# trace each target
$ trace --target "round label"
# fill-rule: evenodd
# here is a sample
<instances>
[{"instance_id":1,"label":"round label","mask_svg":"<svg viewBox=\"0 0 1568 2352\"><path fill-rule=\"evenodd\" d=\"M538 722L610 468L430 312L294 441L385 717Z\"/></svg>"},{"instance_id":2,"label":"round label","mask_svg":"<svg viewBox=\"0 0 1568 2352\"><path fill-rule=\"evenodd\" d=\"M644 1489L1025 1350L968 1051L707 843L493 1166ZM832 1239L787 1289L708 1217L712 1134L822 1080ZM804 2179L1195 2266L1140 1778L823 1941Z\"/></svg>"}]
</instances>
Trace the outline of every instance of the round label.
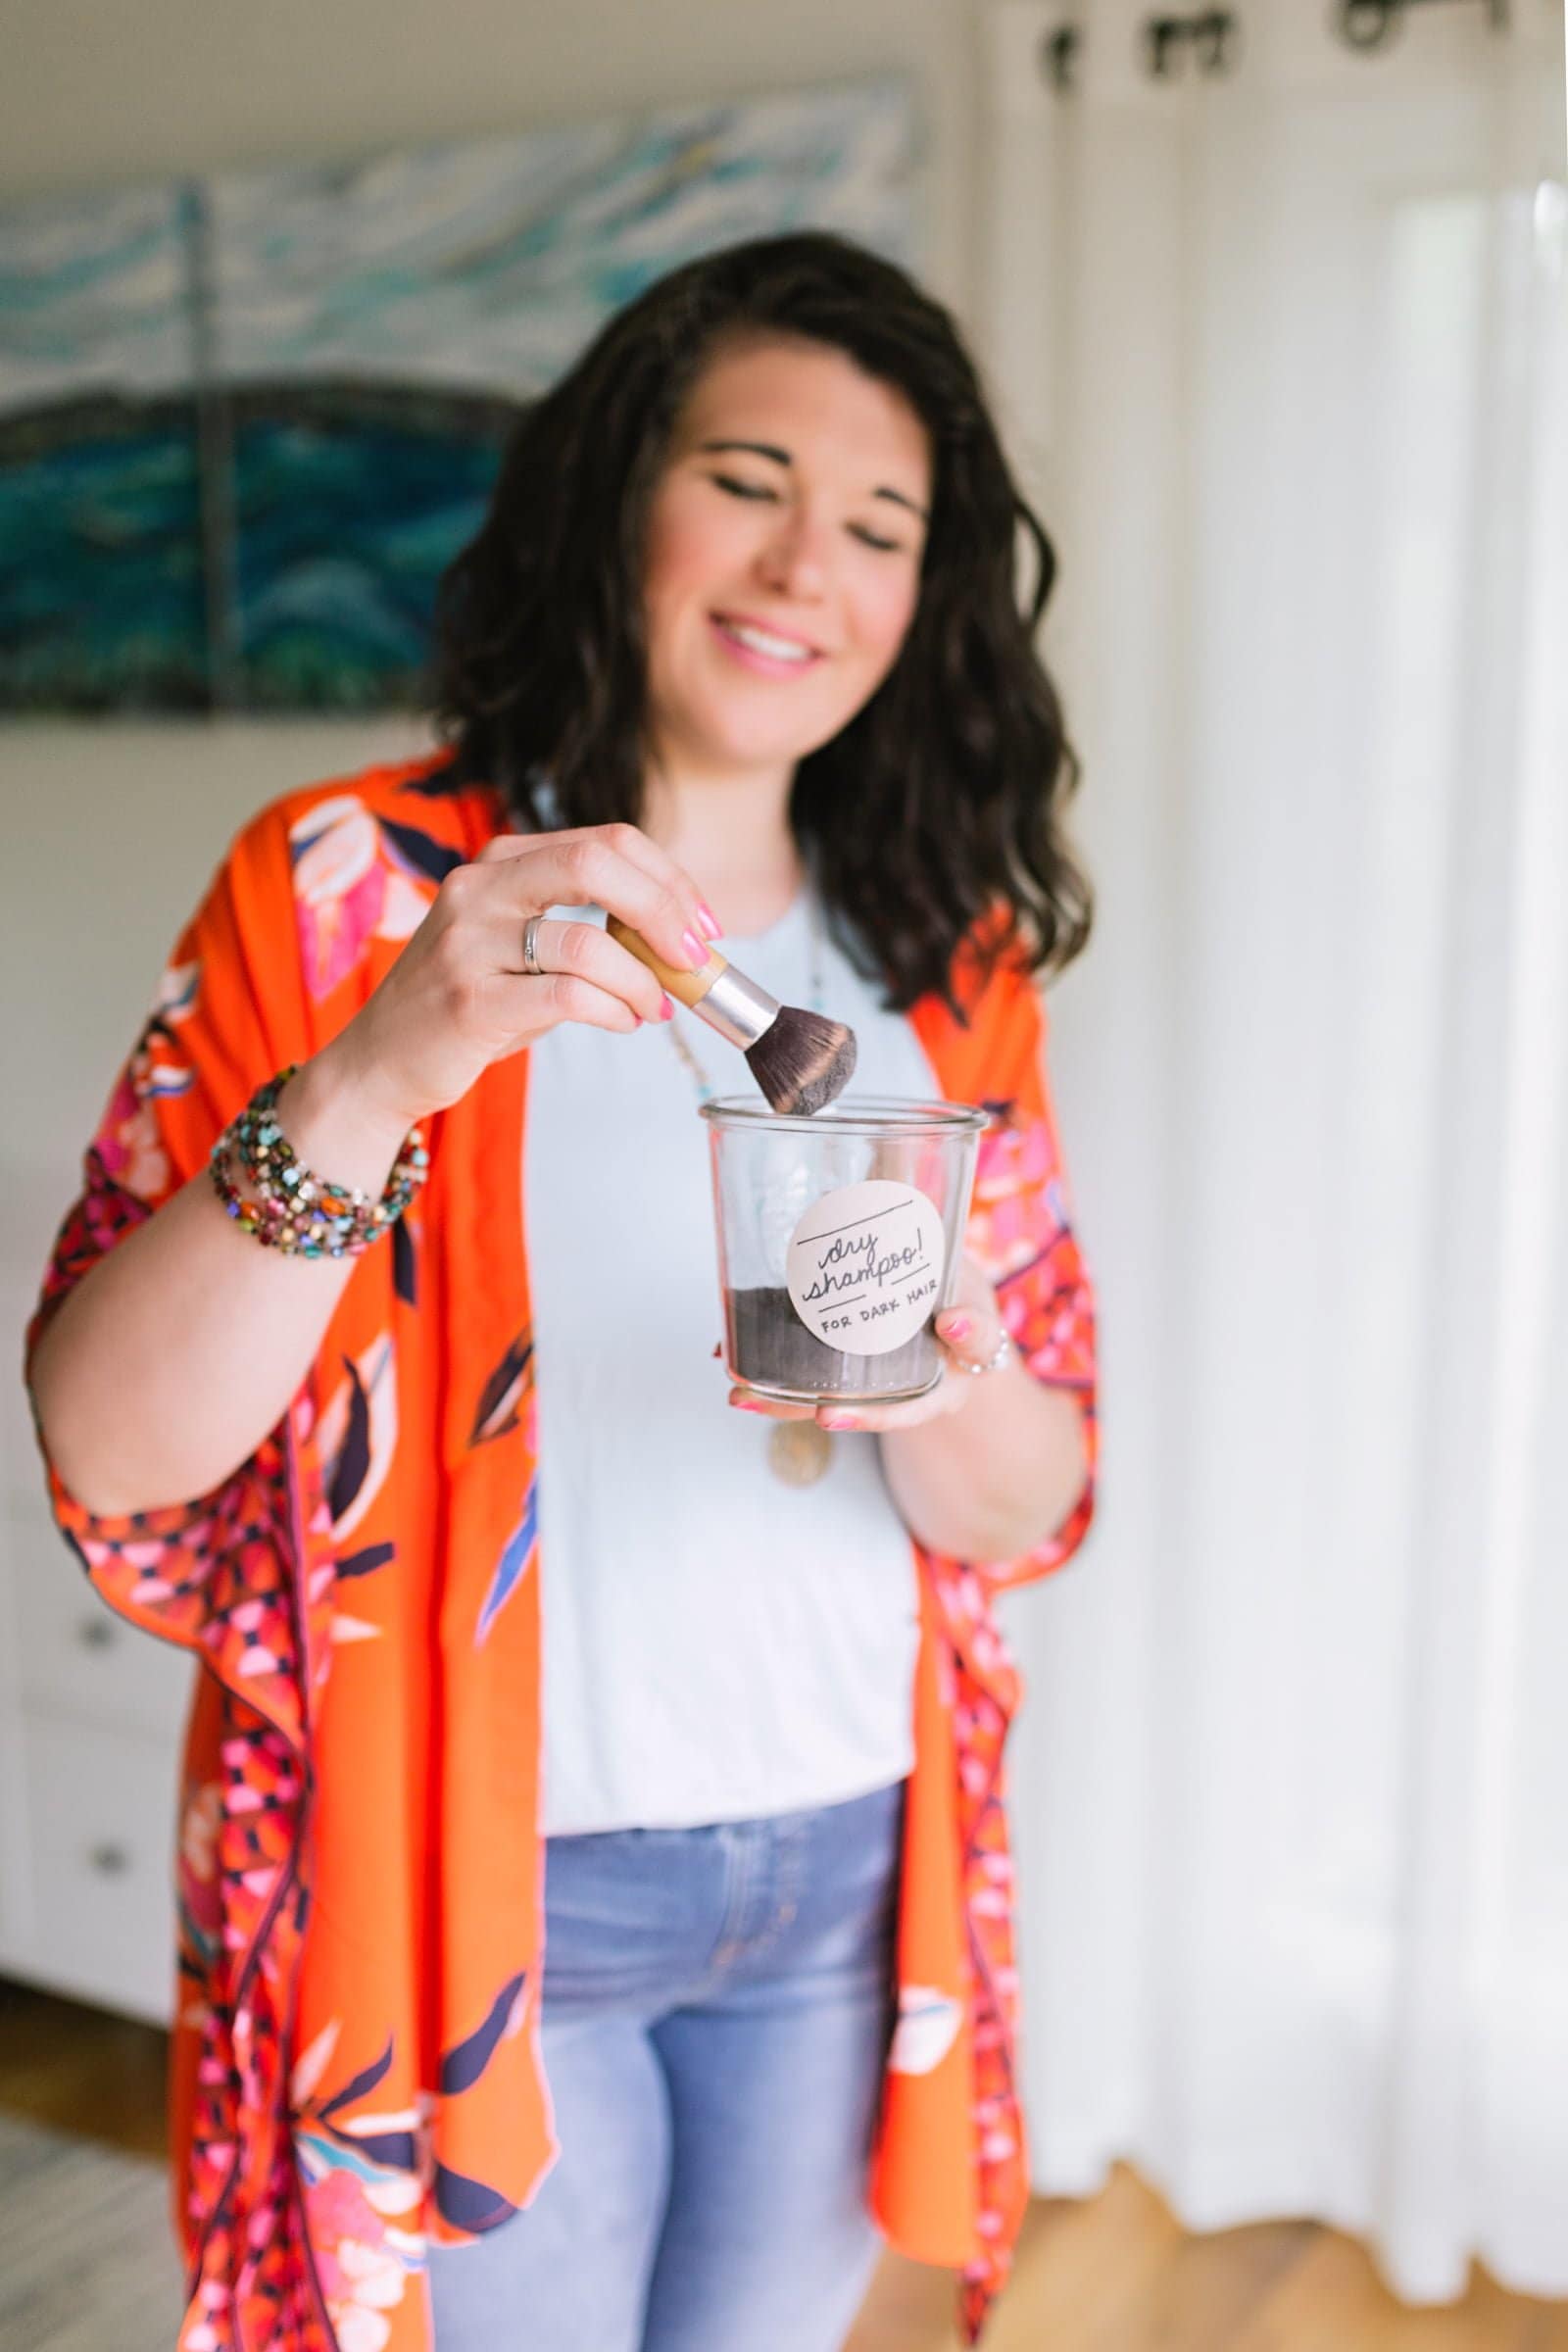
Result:
<instances>
[{"instance_id":1,"label":"round label","mask_svg":"<svg viewBox=\"0 0 1568 2352\"><path fill-rule=\"evenodd\" d=\"M929 1320L939 1298L945 1259L943 1220L930 1198L910 1185L884 1179L872 1179L820 1195L797 1224L786 1255L786 1284L795 1309L809 1331L827 1346L853 1354L877 1355L892 1351L911 1339Z\"/></svg>"}]
</instances>

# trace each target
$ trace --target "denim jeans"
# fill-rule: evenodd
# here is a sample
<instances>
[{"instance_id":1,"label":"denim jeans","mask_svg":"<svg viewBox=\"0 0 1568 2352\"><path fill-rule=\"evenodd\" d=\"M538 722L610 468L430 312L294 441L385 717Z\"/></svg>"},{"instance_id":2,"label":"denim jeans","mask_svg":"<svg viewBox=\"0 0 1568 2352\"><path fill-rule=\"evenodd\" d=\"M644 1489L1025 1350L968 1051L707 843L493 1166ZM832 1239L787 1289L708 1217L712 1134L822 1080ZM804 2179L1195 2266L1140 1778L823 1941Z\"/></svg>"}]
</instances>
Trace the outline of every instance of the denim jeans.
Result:
<instances>
[{"instance_id":1,"label":"denim jeans","mask_svg":"<svg viewBox=\"0 0 1568 2352\"><path fill-rule=\"evenodd\" d=\"M840 1804L749 1822L551 1838L546 1847L546 1962L540 2033L562 2153L527 2209L468 2246L434 2248L430 2259L436 2352L838 2352L867 2286L881 2242L866 2206L867 2171L884 2062L894 2022L893 1959L904 1792L903 1782Z\"/></svg>"}]
</instances>

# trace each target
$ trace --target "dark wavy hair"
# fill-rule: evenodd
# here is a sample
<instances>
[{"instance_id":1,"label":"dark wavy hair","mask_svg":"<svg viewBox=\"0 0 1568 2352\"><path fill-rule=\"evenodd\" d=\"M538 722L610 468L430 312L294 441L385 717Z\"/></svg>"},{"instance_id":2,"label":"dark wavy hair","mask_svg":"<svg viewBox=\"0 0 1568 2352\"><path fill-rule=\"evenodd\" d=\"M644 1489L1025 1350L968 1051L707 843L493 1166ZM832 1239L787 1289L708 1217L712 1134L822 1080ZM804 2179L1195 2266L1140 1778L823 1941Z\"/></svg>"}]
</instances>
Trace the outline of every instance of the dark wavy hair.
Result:
<instances>
[{"instance_id":1,"label":"dark wavy hair","mask_svg":"<svg viewBox=\"0 0 1568 2352\"><path fill-rule=\"evenodd\" d=\"M649 506L686 395L722 345L774 335L828 345L903 395L929 432L934 496L915 613L895 664L874 694L835 737L798 762L790 821L838 939L901 1010L930 991L949 997L954 951L981 923L987 961L1018 952L1033 968L1060 969L1089 938L1092 894L1062 832L1062 809L1079 777L1056 692L1033 645L1056 570L1053 545L1013 480L974 367L947 312L892 263L833 233L802 232L737 244L677 268L612 318L564 377L523 414L509 441L484 525L444 574L438 597L433 699L452 787L480 779L501 789L525 829L641 819L646 747L642 558ZM546 772L554 795L548 811L538 796ZM1033 579L1018 585L1024 541Z\"/></svg>"}]
</instances>

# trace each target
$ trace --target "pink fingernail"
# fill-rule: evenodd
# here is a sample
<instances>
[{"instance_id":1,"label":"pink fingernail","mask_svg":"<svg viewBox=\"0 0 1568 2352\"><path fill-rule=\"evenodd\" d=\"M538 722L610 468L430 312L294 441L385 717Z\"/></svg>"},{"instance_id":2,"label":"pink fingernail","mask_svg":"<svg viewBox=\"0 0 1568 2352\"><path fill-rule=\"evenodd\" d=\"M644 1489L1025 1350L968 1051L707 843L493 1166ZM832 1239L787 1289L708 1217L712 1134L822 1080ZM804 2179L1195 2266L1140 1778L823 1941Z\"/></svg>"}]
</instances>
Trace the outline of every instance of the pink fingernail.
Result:
<instances>
[{"instance_id":1,"label":"pink fingernail","mask_svg":"<svg viewBox=\"0 0 1568 2352\"><path fill-rule=\"evenodd\" d=\"M969 1317L960 1315L949 1318L946 1323L945 1334L948 1338L960 1341L970 1336L973 1329L973 1323Z\"/></svg>"},{"instance_id":2,"label":"pink fingernail","mask_svg":"<svg viewBox=\"0 0 1568 2352\"><path fill-rule=\"evenodd\" d=\"M716 940L722 936L721 928L716 917L706 902L699 902L699 917L710 940Z\"/></svg>"},{"instance_id":3,"label":"pink fingernail","mask_svg":"<svg viewBox=\"0 0 1568 2352\"><path fill-rule=\"evenodd\" d=\"M832 1431L847 1431L858 1429L860 1425L858 1417L848 1413L834 1412L821 1415L822 1427Z\"/></svg>"},{"instance_id":4,"label":"pink fingernail","mask_svg":"<svg viewBox=\"0 0 1568 2352\"><path fill-rule=\"evenodd\" d=\"M682 942L692 968L699 969L707 964L710 952L709 946L692 931L688 930L682 934Z\"/></svg>"},{"instance_id":5,"label":"pink fingernail","mask_svg":"<svg viewBox=\"0 0 1568 2352\"><path fill-rule=\"evenodd\" d=\"M735 1409L756 1413L764 1413L766 1409L764 1405L756 1400L745 1398L733 1398L732 1403Z\"/></svg>"},{"instance_id":6,"label":"pink fingernail","mask_svg":"<svg viewBox=\"0 0 1568 2352\"><path fill-rule=\"evenodd\" d=\"M674 1005L667 994L662 994L659 1017L660 1021L670 1021L674 1016Z\"/></svg>"}]
</instances>

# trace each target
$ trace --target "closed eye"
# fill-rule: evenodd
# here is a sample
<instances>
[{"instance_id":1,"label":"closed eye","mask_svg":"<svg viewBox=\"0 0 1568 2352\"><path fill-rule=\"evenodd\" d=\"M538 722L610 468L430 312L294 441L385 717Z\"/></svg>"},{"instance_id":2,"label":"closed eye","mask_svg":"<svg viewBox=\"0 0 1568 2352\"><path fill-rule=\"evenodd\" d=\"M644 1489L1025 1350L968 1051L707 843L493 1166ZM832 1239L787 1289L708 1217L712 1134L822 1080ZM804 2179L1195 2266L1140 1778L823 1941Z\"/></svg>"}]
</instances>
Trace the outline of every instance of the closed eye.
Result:
<instances>
[{"instance_id":1,"label":"closed eye","mask_svg":"<svg viewBox=\"0 0 1568 2352\"><path fill-rule=\"evenodd\" d=\"M714 472L710 478L726 493L741 499L756 502L779 503L779 493L769 486L750 483L728 474ZM887 538L862 525L850 525L851 534L877 552L901 552L904 542Z\"/></svg>"},{"instance_id":2,"label":"closed eye","mask_svg":"<svg viewBox=\"0 0 1568 2352\"><path fill-rule=\"evenodd\" d=\"M778 494L769 487L745 482L735 477L720 473L714 473L711 478L715 484L733 496L754 501L768 501L776 503Z\"/></svg>"}]
</instances>

